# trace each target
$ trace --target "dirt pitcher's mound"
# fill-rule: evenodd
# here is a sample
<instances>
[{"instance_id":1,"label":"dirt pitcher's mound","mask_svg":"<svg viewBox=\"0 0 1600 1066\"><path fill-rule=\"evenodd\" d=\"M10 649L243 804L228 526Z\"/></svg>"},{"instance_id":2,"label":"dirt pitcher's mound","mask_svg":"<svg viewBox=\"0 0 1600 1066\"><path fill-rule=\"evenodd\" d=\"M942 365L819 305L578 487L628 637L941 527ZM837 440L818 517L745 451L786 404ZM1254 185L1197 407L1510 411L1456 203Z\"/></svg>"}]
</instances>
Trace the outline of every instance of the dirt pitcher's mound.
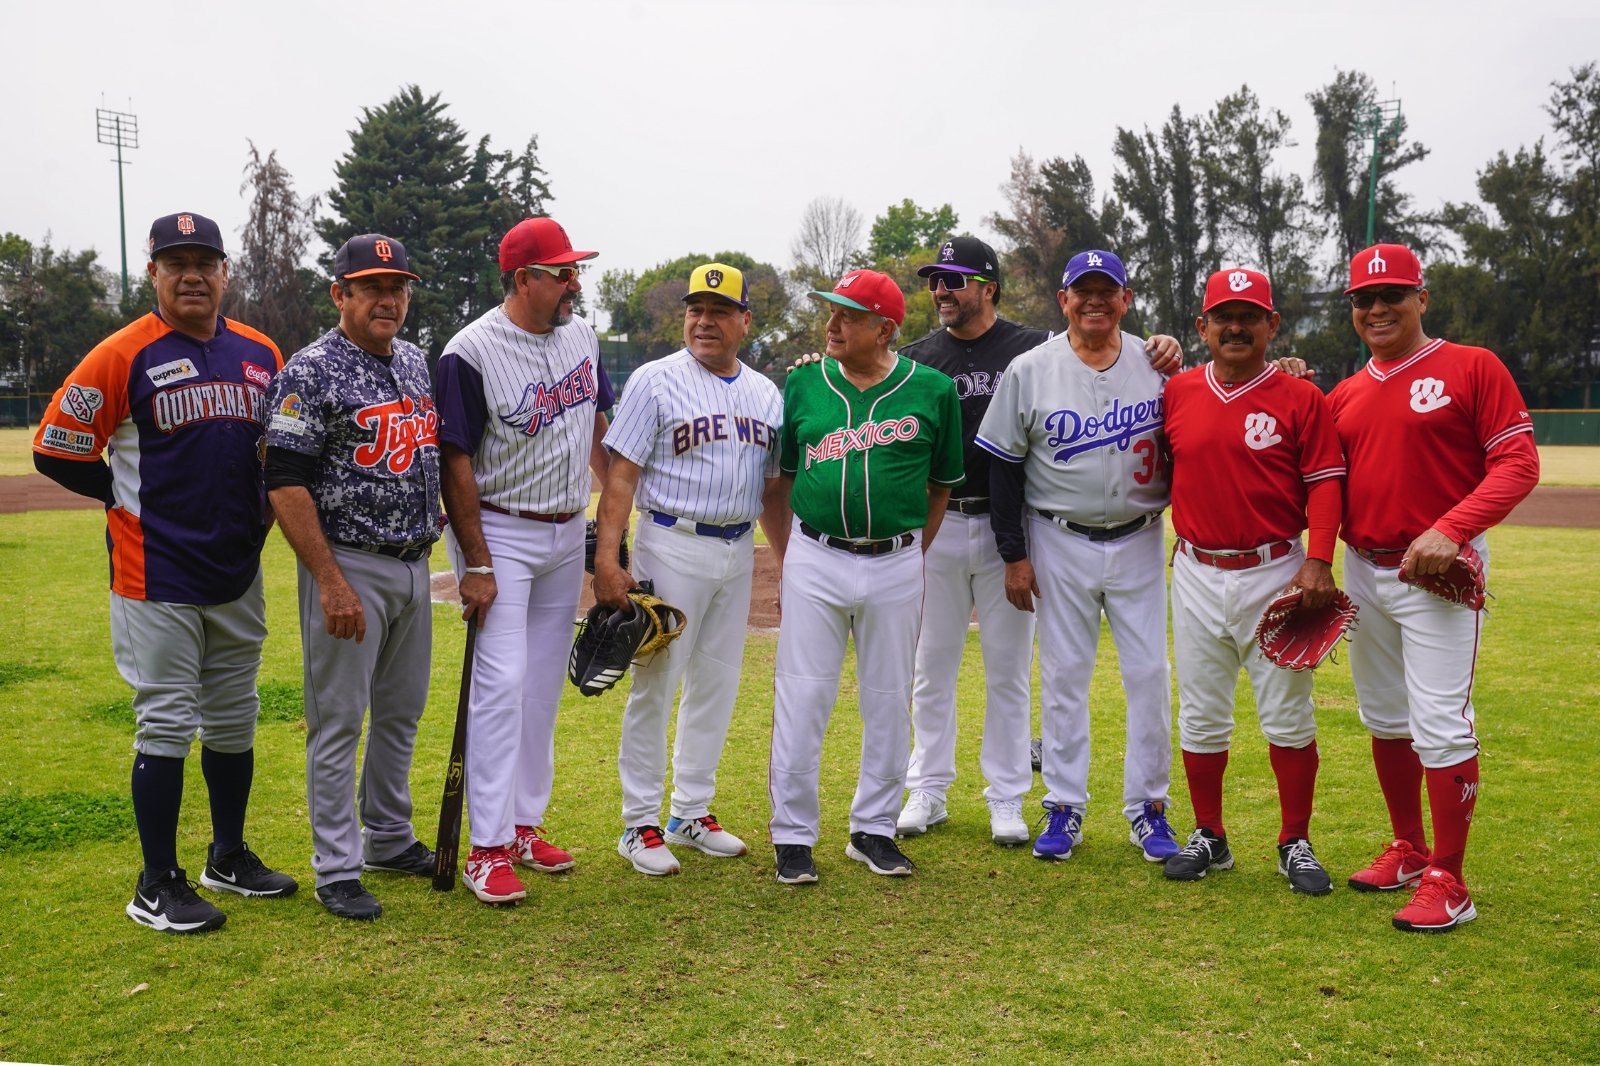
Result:
<instances>
[{"instance_id":1,"label":"dirt pitcher's mound","mask_svg":"<svg viewBox=\"0 0 1600 1066\"><path fill-rule=\"evenodd\" d=\"M770 547L758 544L755 548L752 599L748 625L751 629L775 631L779 625L776 603L778 592L778 578L776 565ZM434 602L460 603L456 582L452 573L444 572L432 574L432 595ZM594 602L589 578L585 576L578 611L579 616L585 614Z\"/></svg>"}]
</instances>

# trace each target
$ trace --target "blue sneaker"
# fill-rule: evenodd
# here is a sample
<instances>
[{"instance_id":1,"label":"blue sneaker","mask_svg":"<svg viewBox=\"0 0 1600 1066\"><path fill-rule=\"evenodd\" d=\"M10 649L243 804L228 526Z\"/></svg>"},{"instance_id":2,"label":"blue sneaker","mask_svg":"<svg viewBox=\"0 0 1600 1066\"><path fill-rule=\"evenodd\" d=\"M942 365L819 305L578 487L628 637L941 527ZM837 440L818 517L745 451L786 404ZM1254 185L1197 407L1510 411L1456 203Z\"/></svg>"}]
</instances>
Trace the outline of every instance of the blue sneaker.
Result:
<instances>
[{"instance_id":1,"label":"blue sneaker","mask_svg":"<svg viewBox=\"0 0 1600 1066\"><path fill-rule=\"evenodd\" d=\"M1180 848L1176 841L1174 832L1165 815L1166 803L1157 801L1145 801L1141 815L1133 820L1130 832L1130 842L1141 849L1145 860L1151 862L1164 862L1179 852Z\"/></svg>"},{"instance_id":2,"label":"blue sneaker","mask_svg":"<svg viewBox=\"0 0 1600 1066\"><path fill-rule=\"evenodd\" d=\"M1047 808L1047 813L1044 820L1048 823L1045 829L1036 837L1033 848L1033 855L1037 858L1049 860L1064 860L1070 858L1073 848L1082 841L1081 826L1082 814L1066 804L1058 804Z\"/></svg>"}]
</instances>

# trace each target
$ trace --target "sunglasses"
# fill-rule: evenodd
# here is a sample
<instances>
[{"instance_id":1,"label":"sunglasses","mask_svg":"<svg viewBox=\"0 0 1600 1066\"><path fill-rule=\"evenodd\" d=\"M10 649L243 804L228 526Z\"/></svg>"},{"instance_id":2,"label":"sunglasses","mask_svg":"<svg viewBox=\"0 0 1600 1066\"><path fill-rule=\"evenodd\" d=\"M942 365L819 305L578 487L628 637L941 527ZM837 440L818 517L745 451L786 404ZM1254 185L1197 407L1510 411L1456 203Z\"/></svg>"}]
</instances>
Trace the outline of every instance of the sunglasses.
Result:
<instances>
[{"instance_id":1,"label":"sunglasses","mask_svg":"<svg viewBox=\"0 0 1600 1066\"><path fill-rule=\"evenodd\" d=\"M522 269L533 271L541 271L550 275L562 284L568 284L581 273L581 267L577 265L565 266L554 266L542 264L529 264Z\"/></svg>"},{"instance_id":2,"label":"sunglasses","mask_svg":"<svg viewBox=\"0 0 1600 1066\"><path fill-rule=\"evenodd\" d=\"M1348 294L1349 303L1353 308L1363 310L1370 309L1378 299L1388 306L1395 306L1401 304L1411 295L1423 291L1420 287L1391 288L1362 290Z\"/></svg>"},{"instance_id":3,"label":"sunglasses","mask_svg":"<svg viewBox=\"0 0 1600 1066\"><path fill-rule=\"evenodd\" d=\"M992 280L981 275L970 275L963 273L951 271L941 271L929 275L927 279L929 292L936 291L938 285L942 283L947 291L960 291L967 287L969 279L980 284L985 284Z\"/></svg>"}]
</instances>

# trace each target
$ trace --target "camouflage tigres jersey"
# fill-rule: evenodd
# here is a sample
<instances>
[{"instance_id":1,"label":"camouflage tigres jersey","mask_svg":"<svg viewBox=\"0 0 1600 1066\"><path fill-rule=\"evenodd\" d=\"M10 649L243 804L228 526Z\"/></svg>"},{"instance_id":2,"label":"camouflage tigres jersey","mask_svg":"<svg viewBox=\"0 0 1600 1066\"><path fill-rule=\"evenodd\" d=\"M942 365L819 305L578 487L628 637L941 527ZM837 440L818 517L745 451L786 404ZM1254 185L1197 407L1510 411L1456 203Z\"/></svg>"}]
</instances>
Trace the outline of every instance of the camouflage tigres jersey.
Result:
<instances>
[{"instance_id":1,"label":"camouflage tigres jersey","mask_svg":"<svg viewBox=\"0 0 1600 1066\"><path fill-rule=\"evenodd\" d=\"M438 424L424 353L414 345L397 339L388 360L366 353L334 328L293 356L273 381L268 404L267 445L318 458L317 476L310 490L327 538L360 545L408 547L431 543L439 537L441 511Z\"/></svg>"}]
</instances>

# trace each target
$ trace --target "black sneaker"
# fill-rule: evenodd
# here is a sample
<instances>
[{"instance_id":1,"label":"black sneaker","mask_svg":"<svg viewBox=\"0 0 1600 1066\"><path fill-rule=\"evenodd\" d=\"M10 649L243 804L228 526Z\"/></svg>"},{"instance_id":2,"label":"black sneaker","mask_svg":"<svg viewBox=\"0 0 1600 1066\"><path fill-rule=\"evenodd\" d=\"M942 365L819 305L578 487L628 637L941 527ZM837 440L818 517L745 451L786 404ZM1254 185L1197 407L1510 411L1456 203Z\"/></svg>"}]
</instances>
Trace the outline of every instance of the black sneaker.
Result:
<instances>
[{"instance_id":1,"label":"black sneaker","mask_svg":"<svg viewBox=\"0 0 1600 1066\"><path fill-rule=\"evenodd\" d=\"M364 871L375 872L388 872L424 876L432 876L435 865L435 854L421 841L417 840L405 850L388 859L363 861Z\"/></svg>"},{"instance_id":2,"label":"black sneaker","mask_svg":"<svg viewBox=\"0 0 1600 1066\"><path fill-rule=\"evenodd\" d=\"M776 856L777 879L780 883L789 884L815 883L818 879L811 848L807 845L795 844L780 844L775 846Z\"/></svg>"},{"instance_id":3,"label":"black sneaker","mask_svg":"<svg viewBox=\"0 0 1600 1066\"><path fill-rule=\"evenodd\" d=\"M197 895L194 883L188 881L184 869L176 868L149 881L142 871L137 882L135 895L125 909L128 916L137 922L158 930L175 933L193 933L213 930L223 926L226 916L210 903Z\"/></svg>"},{"instance_id":4,"label":"black sneaker","mask_svg":"<svg viewBox=\"0 0 1600 1066\"><path fill-rule=\"evenodd\" d=\"M208 848L208 860L199 881L201 885L215 891L227 891L250 897L285 897L293 894L299 886L293 877L270 869L245 843L228 854L217 854L214 847Z\"/></svg>"},{"instance_id":5,"label":"black sneaker","mask_svg":"<svg viewBox=\"0 0 1600 1066\"><path fill-rule=\"evenodd\" d=\"M845 853L848 858L865 863L874 873L886 876L909 876L915 866L895 845L892 837L856 832L851 834Z\"/></svg>"},{"instance_id":6,"label":"black sneaker","mask_svg":"<svg viewBox=\"0 0 1600 1066\"><path fill-rule=\"evenodd\" d=\"M1295 838L1278 846L1278 872L1287 877L1293 891L1318 896L1329 894L1332 890L1331 878L1315 856L1308 840L1301 838Z\"/></svg>"},{"instance_id":7,"label":"black sneaker","mask_svg":"<svg viewBox=\"0 0 1600 1066\"><path fill-rule=\"evenodd\" d=\"M1032 770L1039 773L1042 769L1042 738L1031 738L1030 745L1030 757Z\"/></svg>"},{"instance_id":8,"label":"black sneaker","mask_svg":"<svg viewBox=\"0 0 1600 1066\"><path fill-rule=\"evenodd\" d=\"M366 891L359 880L353 878L329 883L315 890L318 898L331 913L340 917L358 920L374 920L382 914L382 908L376 898Z\"/></svg>"},{"instance_id":9,"label":"black sneaker","mask_svg":"<svg viewBox=\"0 0 1600 1066\"><path fill-rule=\"evenodd\" d=\"M1218 837L1209 829L1197 828L1190 835L1186 844L1177 854L1166 860L1164 867L1165 876L1169 879L1188 881L1203 879L1211 869L1231 869L1234 862L1225 837Z\"/></svg>"}]
</instances>

